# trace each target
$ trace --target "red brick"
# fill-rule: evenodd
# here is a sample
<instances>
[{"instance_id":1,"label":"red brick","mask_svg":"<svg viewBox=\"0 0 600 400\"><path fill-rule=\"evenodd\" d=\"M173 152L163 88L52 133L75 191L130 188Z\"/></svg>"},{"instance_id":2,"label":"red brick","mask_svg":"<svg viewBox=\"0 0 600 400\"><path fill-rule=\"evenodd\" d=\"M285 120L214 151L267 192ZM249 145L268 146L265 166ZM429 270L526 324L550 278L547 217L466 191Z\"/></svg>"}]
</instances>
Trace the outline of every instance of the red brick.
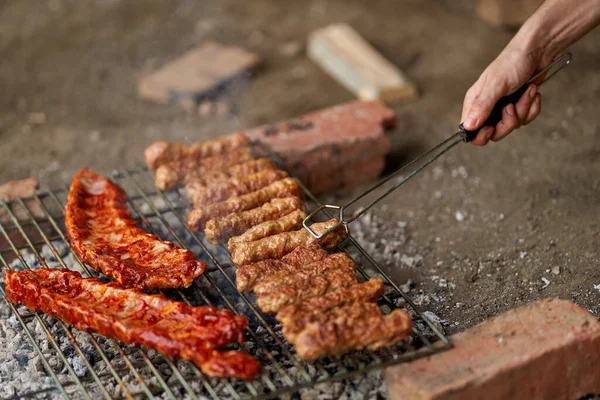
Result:
<instances>
[{"instance_id":1,"label":"red brick","mask_svg":"<svg viewBox=\"0 0 600 400\"><path fill-rule=\"evenodd\" d=\"M193 104L201 97L215 90L221 85L237 76L245 71L255 68L260 61L258 56L240 48L223 46L215 42L207 42L202 45L189 51L182 56L168 63L156 71L141 77L138 81L137 92L141 99L162 103L172 103Z\"/></svg>"},{"instance_id":2,"label":"red brick","mask_svg":"<svg viewBox=\"0 0 600 400\"><path fill-rule=\"evenodd\" d=\"M357 166L376 159L381 159L390 151L391 143L385 132L396 125L395 113L379 101L354 101L323 109L294 119L250 129L242 132L252 139L261 141L267 144L282 157L292 172L307 182L310 188L318 192L323 190L311 186L313 182L323 175L330 182L333 176L339 177L339 172L349 170L349 166ZM337 187L348 187L351 181L340 176L348 182L338 184ZM373 167L360 176L372 176ZM320 183L325 188L333 185ZM364 183L364 179L360 179L356 182Z\"/></svg>"},{"instance_id":3,"label":"red brick","mask_svg":"<svg viewBox=\"0 0 600 400\"><path fill-rule=\"evenodd\" d=\"M312 175L302 174L298 175L299 179L306 183L314 194L318 194L335 191L355 188L378 179L385 166L385 161L383 156L375 156L377 157L335 170L318 170L312 171Z\"/></svg>"},{"instance_id":4,"label":"red brick","mask_svg":"<svg viewBox=\"0 0 600 400\"><path fill-rule=\"evenodd\" d=\"M35 177L22 180L12 181L0 185L0 201L8 202L20 198L29 197L36 193L39 186L39 182ZM0 206L0 222L6 230L11 241L17 246L22 246L27 244L25 239L18 229L16 229L13 220L4 206ZM25 209L19 204L15 203L9 203L9 207L17 219L20 223L31 219ZM46 215L35 200L24 200L25 204L36 220L42 218ZM33 241L37 241L41 239L38 229L31 225L22 225L25 234ZM0 250L8 249L10 246L4 235L0 233ZM9 262L16 257L11 253L4 253L5 261ZM49 226L44 226L45 234L49 233Z\"/></svg>"},{"instance_id":5,"label":"red brick","mask_svg":"<svg viewBox=\"0 0 600 400\"><path fill-rule=\"evenodd\" d=\"M259 139L271 146L277 153L284 154L298 151L303 153L311 151L323 145L357 143L361 141L375 138L383 134L386 129L393 128L397 122L394 112L379 101L354 101L319 110L294 119L250 129L243 132L253 139Z\"/></svg>"},{"instance_id":6,"label":"red brick","mask_svg":"<svg viewBox=\"0 0 600 400\"><path fill-rule=\"evenodd\" d=\"M28 179L11 181L0 185L0 201L7 201L14 200L18 198L29 197L36 193L39 186L39 181L35 178L26 178ZM35 218L42 218L45 214L36 202L31 200L25 200L25 203ZM19 204L12 204L11 208L18 220L24 220L29 219L28 215L24 209ZM0 222L7 224L11 223L11 219L8 213L4 207L0 207Z\"/></svg>"},{"instance_id":7,"label":"red brick","mask_svg":"<svg viewBox=\"0 0 600 400\"><path fill-rule=\"evenodd\" d=\"M35 178L29 178L22 180L10 181L6 183L0 185L0 200L7 201L15 199L19 197L25 197L32 196L35 192L39 186L39 181Z\"/></svg>"},{"instance_id":8,"label":"red brick","mask_svg":"<svg viewBox=\"0 0 600 400\"><path fill-rule=\"evenodd\" d=\"M390 399L448 400L459 399L578 399L590 393L600 393L600 322L590 313L569 301L553 299L546 299L507 312L451 338L454 347L445 352L387 369L386 378Z\"/></svg>"}]
</instances>

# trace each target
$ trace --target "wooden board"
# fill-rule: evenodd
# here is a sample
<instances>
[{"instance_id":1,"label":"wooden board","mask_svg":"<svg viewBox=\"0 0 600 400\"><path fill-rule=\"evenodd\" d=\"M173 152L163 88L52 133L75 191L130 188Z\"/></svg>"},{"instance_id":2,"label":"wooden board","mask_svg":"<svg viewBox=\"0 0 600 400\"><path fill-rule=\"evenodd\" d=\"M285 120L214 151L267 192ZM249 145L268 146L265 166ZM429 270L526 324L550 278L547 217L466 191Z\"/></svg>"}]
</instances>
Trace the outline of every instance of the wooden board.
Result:
<instances>
[{"instance_id":1,"label":"wooden board","mask_svg":"<svg viewBox=\"0 0 600 400\"><path fill-rule=\"evenodd\" d=\"M209 41L199 47L189 51L182 56L168 63L156 71L141 77L138 82L138 94L142 99L162 103L195 102L211 92L216 90L222 85L240 74L257 66L259 62L258 56L243 49L235 47L223 46L215 42Z\"/></svg>"},{"instance_id":2,"label":"wooden board","mask_svg":"<svg viewBox=\"0 0 600 400\"><path fill-rule=\"evenodd\" d=\"M334 24L316 31L311 34L308 41L308 56L341 84L352 92L361 100L373 100L378 99L388 102L415 97L417 93L415 85L408 80L399 69L381 55L352 28L346 24Z\"/></svg>"},{"instance_id":3,"label":"wooden board","mask_svg":"<svg viewBox=\"0 0 600 400\"><path fill-rule=\"evenodd\" d=\"M528 17L542 4L543 0L478 0L477 7L477 16L490 25L495 27L510 28L516 28L523 24Z\"/></svg>"}]
</instances>

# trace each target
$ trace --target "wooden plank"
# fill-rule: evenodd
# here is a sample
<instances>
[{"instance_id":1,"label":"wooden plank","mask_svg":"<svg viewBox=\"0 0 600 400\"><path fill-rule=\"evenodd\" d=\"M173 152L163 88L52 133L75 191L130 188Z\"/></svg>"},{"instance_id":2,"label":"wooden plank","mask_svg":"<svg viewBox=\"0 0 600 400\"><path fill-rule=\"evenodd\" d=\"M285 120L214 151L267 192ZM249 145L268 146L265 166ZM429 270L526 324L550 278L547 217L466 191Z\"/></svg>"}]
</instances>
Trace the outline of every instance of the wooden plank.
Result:
<instances>
[{"instance_id":1,"label":"wooden plank","mask_svg":"<svg viewBox=\"0 0 600 400\"><path fill-rule=\"evenodd\" d=\"M243 49L229 46L223 46L218 43L210 41L189 51L182 56L168 63L156 71L141 77L138 82L138 94L142 99L161 103L194 102L216 90L224 84L241 74L256 67L260 61L258 56Z\"/></svg>"},{"instance_id":2,"label":"wooden plank","mask_svg":"<svg viewBox=\"0 0 600 400\"><path fill-rule=\"evenodd\" d=\"M356 95L360 100L373 100L377 99L389 102L416 97L417 91L415 85L409 81L399 69L379 53L352 28L346 24L334 24L316 31L311 34L308 41L308 56L341 84Z\"/></svg>"},{"instance_id":3,"label":"wooden plank","mask_svg":"<svg viewBox=\"0 0 600 400\"><path fill-rule=\"evenodd\" d=\"M500 28L516 28L523 24L528 17L542 4L543 0L478 0L476 12L479 18L492 26Z\"/></svg>"}]
</instances>

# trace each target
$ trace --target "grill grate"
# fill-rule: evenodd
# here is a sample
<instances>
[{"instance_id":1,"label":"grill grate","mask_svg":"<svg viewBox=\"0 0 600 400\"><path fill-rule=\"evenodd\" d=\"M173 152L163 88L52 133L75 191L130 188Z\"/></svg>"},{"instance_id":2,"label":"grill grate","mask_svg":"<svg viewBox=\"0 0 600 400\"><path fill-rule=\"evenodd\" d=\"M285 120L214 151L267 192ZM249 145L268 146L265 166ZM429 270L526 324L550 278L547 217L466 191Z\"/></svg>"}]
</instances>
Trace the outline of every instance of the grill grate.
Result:
<instances>
[{"instance_id":1,"label":"grill grate","mask_svg":"<svg viewBox=\"0 0 600 400\"><path fill-rule=\"evenodd\" d=\"M345 379L375 369L407 361L449 348L450 342L423 314L355 240L351 237L340 246L357 262L360 281L375 275L384 280L386 293L378 302L386 314L398 306L407 309L415 322L412 336L396 346L375 351L366 350L337 357L322 358L314 362L305 362L296 356L291 345L281 336L281 326L270 316L259 311L251 294L240 293L235 289L233 264L225 247L212 245L205 241L203 235L190 230L185 223L187 212L191 205L182 192L161 192L154 188L152 176L144 166L115 173L110 177L130 195L129 202L133 215L145 229L192 251L201 260L207 263L207 270L190 288L167 291L166 296L195 305L207 304L225 308L250 318L246 344L231 348L240 348L258 357L263 365L261 375L251 382L205 377L191 362L170 360L151 349L125 345L115 340L75 330L61 322L7 302L3 286L0 293L40 361L48 377L48 384L34 391L19 393L10 398L53 398L59 396L66 398L161 398L220 399L273 398L321 383ZM42 193L29 198L0 203L0 213L6 212L11 222L0 226L0 267L21 269L43 266L77 269L85 276L99 277L96 272L84 264L72 253L65 233L63 204L69 191L62 189ZM257 144L256 153L268 154L281 166L281 159L267 148ZM317 199L301 184L313 206L318 204ZM39 345L46 339L45 349Z\"/></svg>"}]
</instances>

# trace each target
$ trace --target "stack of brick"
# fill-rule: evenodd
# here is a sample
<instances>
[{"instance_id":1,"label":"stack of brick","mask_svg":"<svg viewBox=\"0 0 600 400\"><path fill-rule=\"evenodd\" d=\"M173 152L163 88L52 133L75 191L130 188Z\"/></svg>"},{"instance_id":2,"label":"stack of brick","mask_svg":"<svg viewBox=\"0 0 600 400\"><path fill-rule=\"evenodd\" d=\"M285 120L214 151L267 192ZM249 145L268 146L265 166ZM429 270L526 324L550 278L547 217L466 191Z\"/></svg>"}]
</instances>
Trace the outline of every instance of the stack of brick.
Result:
<instances>
[{"instance_id":1,"label":"stack of brick","mask_svg":"<svg viewBox=\"0 0 600 400\"><path fill-rule=\"evenodd\" d=\"M254 140L260 140L268 145L281 156L290 170L315 193L320 193L356 187L375 180L380 176L385 166L385 156L390 150L391 145L390 140L386 135L386 131L395 127L396 119L394 112L379 101L354 101L320 110L294 119L270 125L266 125L244 131L247 136Z\"/></svg>"}]
</instances>

